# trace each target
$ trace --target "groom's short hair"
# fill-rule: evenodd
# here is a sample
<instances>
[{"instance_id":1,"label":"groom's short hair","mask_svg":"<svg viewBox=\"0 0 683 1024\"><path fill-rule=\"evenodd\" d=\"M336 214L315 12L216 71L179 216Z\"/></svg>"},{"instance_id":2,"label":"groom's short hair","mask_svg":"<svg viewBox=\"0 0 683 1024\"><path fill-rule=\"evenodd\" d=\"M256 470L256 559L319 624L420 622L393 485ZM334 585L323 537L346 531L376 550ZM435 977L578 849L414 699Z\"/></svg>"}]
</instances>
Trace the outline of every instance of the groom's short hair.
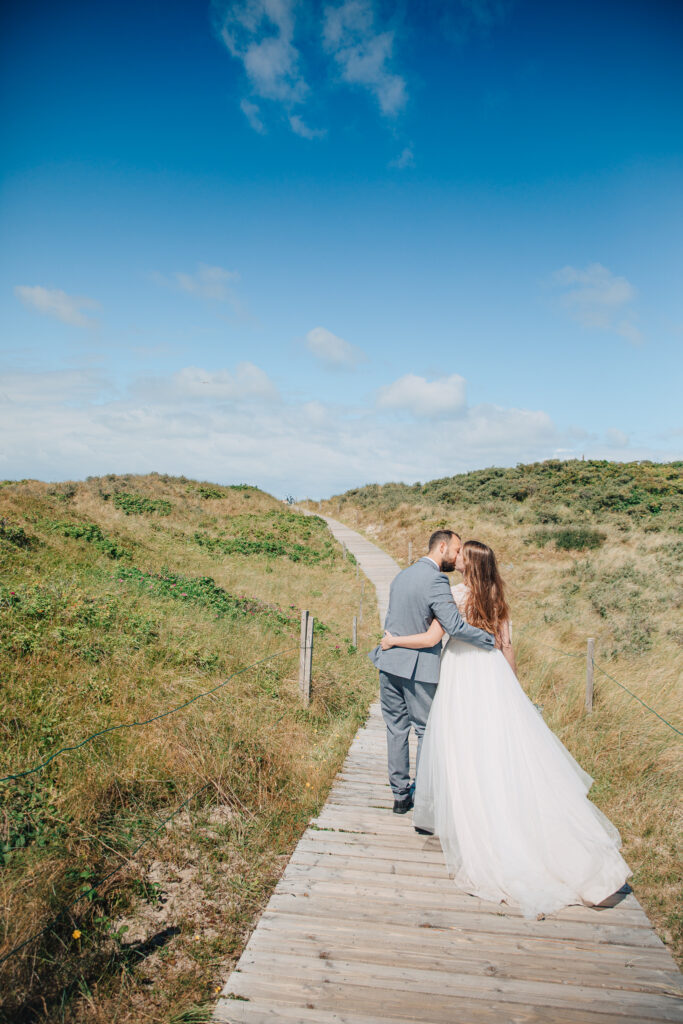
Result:
<instances>
[{"instance_id":1,"label":"groom's short hair","mask_svg":"<svg viewBox=\"0 0 683 1024\"><path fill-rule=\"evenodd\" d=\"M434 532L430 537L428 549L430 551L442 542L449 543L454 536L461 540L460 535L454 531L449 529L441 529Z\"/></svg>"}]
</instances>

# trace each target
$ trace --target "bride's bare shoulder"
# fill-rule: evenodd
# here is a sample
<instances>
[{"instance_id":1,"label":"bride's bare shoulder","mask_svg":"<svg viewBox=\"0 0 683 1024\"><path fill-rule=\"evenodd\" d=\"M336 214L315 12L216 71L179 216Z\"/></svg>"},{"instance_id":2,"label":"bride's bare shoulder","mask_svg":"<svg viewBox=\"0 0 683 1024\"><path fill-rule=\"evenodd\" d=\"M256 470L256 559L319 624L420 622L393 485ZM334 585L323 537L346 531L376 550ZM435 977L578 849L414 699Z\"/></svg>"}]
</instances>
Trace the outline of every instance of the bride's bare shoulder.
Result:
<instances>
[{"instance_id":1,"label":"bride's bare shoulder","mask_svg":"<svg viewBox=\"0 0 683 1024\"><path fill-rule=\"evenodd\" d=\"M463 582L451 587L452 594L455 602L461 612L464 606L466 597L469 590Z\"/></svg>"}]
</instances>

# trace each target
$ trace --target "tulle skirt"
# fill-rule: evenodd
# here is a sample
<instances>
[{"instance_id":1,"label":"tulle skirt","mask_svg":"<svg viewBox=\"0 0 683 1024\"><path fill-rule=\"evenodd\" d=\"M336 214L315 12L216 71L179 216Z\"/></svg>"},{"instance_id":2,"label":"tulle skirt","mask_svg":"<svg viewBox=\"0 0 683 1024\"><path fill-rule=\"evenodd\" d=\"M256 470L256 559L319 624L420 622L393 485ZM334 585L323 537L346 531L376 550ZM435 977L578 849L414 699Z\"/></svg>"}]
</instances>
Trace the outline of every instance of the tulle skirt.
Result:
<instances>
[{"instance_id":1,"label":"tulle skirt","mask_svg":"<svg viewBox=\"0 0 683 1024\"><path fill-rule=\"evenodd\" d=\"M459 890L493 901L518 905L526 917L551 913L572 903L598 904L620 889L632 872L619 853L621 843L618 831L586 797L593 781L550 730L524 692L500 651L482 651L452 638L443 652L440 679L425 731L417 780L413 823L434 832L440 839L448 868Z\"/></svg>"}]
</instances>

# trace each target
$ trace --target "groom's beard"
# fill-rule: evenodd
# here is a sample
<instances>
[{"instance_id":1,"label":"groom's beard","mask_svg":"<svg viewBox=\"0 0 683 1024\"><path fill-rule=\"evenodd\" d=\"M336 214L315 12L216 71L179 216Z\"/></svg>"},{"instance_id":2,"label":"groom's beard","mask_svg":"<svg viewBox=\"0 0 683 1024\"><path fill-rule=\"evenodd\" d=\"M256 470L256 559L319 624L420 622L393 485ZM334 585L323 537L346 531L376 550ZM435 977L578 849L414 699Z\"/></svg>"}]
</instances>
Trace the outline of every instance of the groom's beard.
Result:
<instances>
[{"instance_id":1,"label":"groom's beard","mask_svg":"<svg viewBox=\"0 0 683 1024\"><path fill-rule=\"evenodd\" d=\"M455 561L444 560L441 565L441 572L450 572L454 571L455 567Z\"/></svg>"}]
</instances>

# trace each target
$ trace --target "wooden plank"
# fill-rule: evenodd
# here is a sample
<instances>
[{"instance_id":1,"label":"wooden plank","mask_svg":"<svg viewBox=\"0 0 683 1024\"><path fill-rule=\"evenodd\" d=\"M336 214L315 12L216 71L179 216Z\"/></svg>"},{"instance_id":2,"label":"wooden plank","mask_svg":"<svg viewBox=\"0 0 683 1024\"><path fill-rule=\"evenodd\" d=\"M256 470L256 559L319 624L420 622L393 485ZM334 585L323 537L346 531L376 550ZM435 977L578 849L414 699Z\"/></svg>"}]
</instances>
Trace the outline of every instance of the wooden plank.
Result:
<instances>
[{"instance_id":1,"label":"wooden plank","mask_svg":"<svg viewBox=\"0 0 683 1024\"><path fill-rule=\"evenodd\" d=\"M251 1001L255 1007L264 1006L304 1008L315 1013L344 1010L354 1020L355 1015L381 1014L380 1020L399 1021L426 1024L624 1024L628 1019L621 1015L581 1010L580 1017L574 1009L538 1007L531 1005L502 1003L494 1000L487 1002L460 999L456 1002L436 991L426 998L421 994L414 998L405 992L379 991L360 985L346 985L331 979L322 985L294 979L289 980L266 978L256 982L253 978L233 975L228 986L230 993ZM640 1024L647 1024L641 1017Z\"/></svg>"},{"instance_id":2,"label":"wooden plank","mask_svg":"<svg viewBox=\"0 0 683 1024\"><path fill-rule=\"evenodd\" d=\"M369 941L389 949L451 951L454 956L476 956L486 966L494 956L516 956L521 960L540 959L592 965L612 969L621 968L627 977L634 970L676 977L681 985L680 973L666 949L599 944L591 940L575 940L570 943L561 938L443 930L437 929L416 929L409 926L383 923L316 920L282 914L262 917L251 941L258 940L259 934L276 933L283 937L303 937L317 939L322 945L336 941L354 947Z\"/></svg>"},{"instance_id":3,"label":"wooden plank","mask_svg":"<svg viewBox=\"0 0 683 1024\"><path fill-rule=\"evenodd\" d=\"M384 876L384 885L374 878L371 883L337 877L334 871L323 874L318 872L312 877L302 869L297 875L287 873L278 886L278 891L296 895L319 895L381 904L398 900L411 902L412 906L427 907L440 907L444 909L494 914L504 912L506 916L523 919L519 908L503 906L463 894L454 889L424 886L419 878L411 879L397 887L395 876ZM603 922L650 929L650 924L646 916L640 908L600 911L581 906L566 907L553 917L558 920L584 921L593 924L597 923L596 916L602 914Z\"/></svg>"},{"instance_id":4,"label":"wooden plank","mask_svg":"<svg viewBox=\"0 0 683 1024\"><path fill-rule=\"evenodd\" d=\"M345 1009L347 1013L354 1012L379 1014L391 1019L423 1024L538 1024L644 1024L663 1020L661 1016L645 1016L639 1008L634 1016L613 1005L597 1011L588 1006L552 1006L534 1004L532 1000L513 1002L490 995L485 998L472 998L438 990L428 992L368 984L368 979L344 980L330 972L327 976L307 977L274 975L269 971L262 976L244 972L234 972L227 987L231 994L250 999L256 1004L265 998L282 1005L294 1005L322 1011Z\"/></svg>"},{"instance_id":5,"label":"wooden plank","mask_svg":"<svg viewBox=\"0 0 683 1024\"><path fill-rule=\"evenodd\" d=\"M453 911L414 907L407 901L398 904L383 906L380 913L376 904L364 905L345 900L320 897L300 897L274 892L267 911L308 916L312 918L328 917L333 920L341 918L358 922L381 920L387 923L399 924L404 922L415 927L500 933L556 936L572 941L576 939L591 939L599 943L652 947L660 947L664 945L653 931L625 926L583 922L561 921L551 917L538 921L492 914Z\"/></svg>"},{"instance_id":6,"label":"wooden plank","mask_svg":"<svg viewBox=\"0 0 683 1024\"><path fill-rule=\"evenodd\" d=\"M285 952L252 955L247 949L240 961L240 973L243 978L250 975L257 978L266 971L270 977L295 977L322 984L326 978L347 985L356 984L375 989L391 989L429 998L434 991L475 1001L494 999L505 1002L537 1005L549 1008L559 1007L595 1010L599 1008L634 1019L656 1019L676 1024L683 1022L683 1000L657 993L591 987L567 983L520 981L508 978L460 974L452 970L420 970L411 965L389 965L314 957L305 959Z\"/></svg>"},{"instance_id":7,"label":"wooden plank","mask_svg":"<svg viewBox=\"0 0 683 1024\"><path fill-rule=\"evenodd\" d=\"M290 862L278 885L286 885L290 879L296 882L302 880L348 880L351 885L371 885L377 889L389 888L395 891L397 887L397 880L394 874L375 871L370 879L367 872L352 861L350 868L340 865L336 857L322 862L322 867L306 863ZM401 879L400 886L402 890L429 891L439 892L471 906L485 908L495 913L503 912L509 916L522 916L520 908L483 900L478 897L466 894L457 889L450 879L427 876L420 873L414 876L406 875ZM647 922L647 917L632 893L623 897L616 907L603 907L591 908L580 906L570 906L559 911L552 917L572 916L578 912L595 922L598 914L608 920L611 914L604 915L607 910L621 915L623 911L637 913Z\"/></svg>"},{"instance_id":8,"label":"wooden plank","mask_svg":"<svg viewBox=\"0 0 683 1024\"><path fill-rule=\"evenodd\" d=\"M371 1016L361 1014L329 1011L308 1008L298 1005L286 1005L279 999L275 1002L261 998L255 1003L250 1000L220 999L214 1014L214 1020L228 1024L272 1024L276 1021L313 1022L317 1024L392 1024L395 1018Z\"/></svg>"},{"instance_id":9,"label":"wooden plank","mask_svg":"<svg viewBox=\"0 0 683 1024\"><path fill-rule=\"evenodd\" d=\"M386 1024L421 1021L425 1024L616 1024L683 1021L682 979L668 950L655 933L633 894L616 896L603 908L572 906L539 921L525 919L517 907L488 902L459 891L449 877L438 839L415 834L410 816L392 815L393 798L387 780L385 726L377 703L354 740L322 810L301 839L226 988L216 1010L215 1020L237 1024L263 1024L274 1021L328 1024ZM385 608L389 581L396 568L389 558L345 527L344 539L370 579L378 582L378 597Z\"/></svg>"},{"instance_id":10,"label":"wooden plank","mask_svg":"<svg viewBox=\"0 0 683 1024\"><path fill-rule=\"evenodd\" d=\"M321 930L316 934L286 932L283 928L265 929L255 931L249 946L250 955L282 951L285 938L287 953L311 959L318 958L392 966L399 962L427 971L446 971L477 976L508 978L523 981L551 982L564 985L577 982L588 987L631 990L678 996L683 995L677 971L638 967L615 974L615 960L601 962L592 951L581 958L574 951L571 960L565 955L544 956L537 951L533 957L521 955L519 951L489 950L486 957L478 947L454 950L452 943L440 939L439 943L421 942L416 938L407 943L378 947L373 941L377 933L356 935L352 941L330 928Z\"/></svg>"}]
</instances>

